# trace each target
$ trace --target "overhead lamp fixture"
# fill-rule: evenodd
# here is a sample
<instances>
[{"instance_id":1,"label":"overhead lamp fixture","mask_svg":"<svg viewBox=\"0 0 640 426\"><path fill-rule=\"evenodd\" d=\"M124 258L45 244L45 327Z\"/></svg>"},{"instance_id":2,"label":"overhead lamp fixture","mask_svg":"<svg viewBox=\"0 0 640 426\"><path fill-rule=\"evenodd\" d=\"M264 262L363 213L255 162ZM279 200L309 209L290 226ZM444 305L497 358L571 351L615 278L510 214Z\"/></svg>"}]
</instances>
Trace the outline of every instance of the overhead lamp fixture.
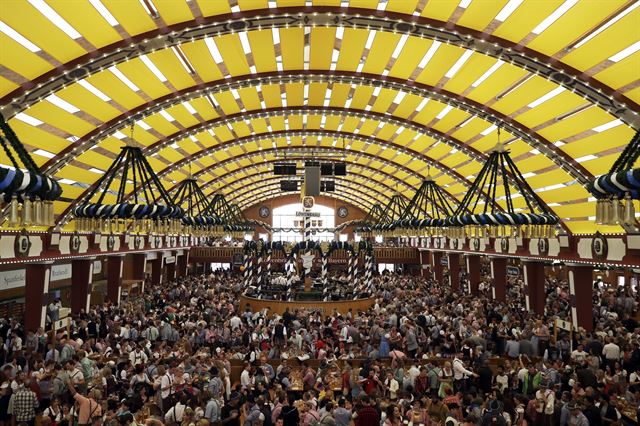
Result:
<instances>
[{"instance_id":1,"label":"overhead lamp fixture","mask_svg":"<svg viewBox=\"0 0 640 426\"><path fill-rule=\"evenodd\" d=\"M633 1L631 4L618 13L613 15L583 35L575 42L567 47L567 50L579 48L586 43L618 21L640 6L640 1Z\"/></svg>"},{"instance_id":2,"label":"overhead lamp fixture","mask_svg":"<svg viewBox=\"0 0 640 426\"><path fill-rule=\"evenodd\" d=\"M552 90L534 101L528 104L529 109L530 108L534 108L540 105L558 95L564 91L565 90L562 86L558 86L558 87Z\"/></svg>"},{"instance_id":3,"label":"overhead lamp fixture","mask_svg":"<svg viewBox=\"0 0 640 426\"><path fill-rule=\"evenodd\" d=\"M520 79L503 91L498 94L495 99L498 100L506 96L524 84L531 79L532 79L535 74L529 73Z\"/></svg>"},{"instance_id":4,"label":"overhead lamp fixture","mask_svg":"<svg viewBox=\"0 0 640 426\"><path fill-rule=\"evenodd\" d=\"M486 136L492 132L497 129L497 125L492 125L486 129L480 133L482 134L480 135Z\"/></svg>"},{"instance_id":5,"label":"overhead lamp fixture","mask_svg":"<svg viewBox=\"0 0 640 426\"><path fill-rule=\"evenodd\" d=\"M148 55L141 55L140 58L141 60L150 71L162 82L166 82L168 80L167 79L164 75L157 67L147 56Z\"/></svg>"},{"instance_id":6,"label":"overhead lamp fixture","mask_svg":"<svg viewBox=\"0 0 640 426\"><path fill-rule=\"evenodd\" d=\"M34 126L34 127L43 124L43 122L31 116L24 113L19 113L14 116L14 117L19 120L27 124Z\"/></svg>"},{"instance_id":7,"label":"overhead lamp fixture","mask_svg":"<svg viewBox=\"0 0 640 426\"><path fill-rule=\"evenodd\" d=\"M115 131L117 132L114 132L113 136L118 139L122 140L127 137L126 136L126 135L120 131Z\"/></svg>"},{"instance_id":8,"label":"overhead lamp fixture","mask_svg":"<svg viewBox=\"0 0 640 426\"><path fill-rule=\"evenodd\" d=\"M376 31L374 30L369 30L369 33L367 39L365 43L365 50L370 50L371 48L376 35Z\"/></svg>"},{"instance_id":9,"label":"overhead lamp fixture","mask_svg":"<svg viewBox=\"0 0 640 426\"><path fill-rule=\"evenodd\" d=\"M426 106L429 101L429 99L428 98L424 98L416 108L416 112L421 112L425 106Z\"/></svg>"},{"instance_id":10,"label":"overhead lamp fixture","mask_svg":"<svg viewBox=\"0 0 640 426\"><path fill-rule=\"evenodd\" d=\"M445 117L453 108L453 106L449 105L448 105L435 117L440 120Z\"/></svg>"},{"instance_id":11,"label":"overhead lamp fixture","mask_svg":"<svg viewBox=\"0 0 640 426\"><path fill-rule=\"evenodd\" d=\"M577 163L581 163L592 160L597 159L598 157L592 154L587 154L589 155L582 156L575 159L575 160Z\"/></svg>"},{"instance_id":12,"label":"overhead lamp fixture","mask_svg":"<svg viewBox=\"0 0 640 426\"><path fill-rule=\"evenodd\" d=\"M0 31L18 43L32 52L36 53L42 50L36 45L6 24L0 20Z\"/></svg>"},{"instance_id":13,"label":"overhead lamp fixture","mask_svg":"<svg viewBox=\"0 0 640 426\"><path fill-rule=\"evenodd\" d=\"M451 78L460 70L460 69L467 61L473 53L473 50L467 49L463 54L456 62L447 72L444 77Z\"/></svg>"},{"instance_id":14,"label":"overhead lamp fixture","mask_svg":"<svg viewBox=\"0 0 640 426\"><path fill-rule=\"evenodd\" d=\"M486 72L473 83L472 82L472 87L477 87L501 67L504 63L502 60L498 59L496 63L489 68Z\"/></svg>"},{"instance_id":15,"label":"overhead lamp fixture","mask_svg":"<svg viewBox=\"0 0 640 426\"><path fill-rule=\"evenodd\" d=\"M193 106L187 101L186 101L182 103L182 104L189 113L193 115L197 113L197 112Z\"/></svg>"},{"instance_id":16,"label":"overhead lamp fixture","mask_svg":"<svg viewBox=\"0 0 640 426\"><path fill-rule=\"evenodd\" d=\"M433 57L437 51L441 44L441 42L437 41L433 41L433 42L418 65L418 68L423 69L425 68L428 63Z\"/></svg>"},{"instance_id":17,"label":"overhead lamp fixture","mask_svg":"<svg viewBox=\"0 0 640 426\"><path fill-rule=\"evenodd\" d=\"M179 46L171 46L171 49L183 67L187 72L189 74L195 74L196 72L192 65L184 53Z\"/></svg>"},{"instance_id":18,"label":"overhead lamp fixture","mask_svg":"<svg viewBox=\"0 0 640 426\"><path fill-rule=\"evenodd\" d=\"M120 24L115 18L104 5L100 0L88 0L92 5L98 12L110 25L114 27Z\"/></svg>"},{"instance_id":19,"label":"overhead lamp fixture","mask_svg":"<svg viewBox=\"0 0 640 426\"><path fill-rule=\"evenodd\" d=\"M55 157L56 155L52 153L42 149L37 149L33 151L34 154L45 157L50 159Z\"/></svg>"},{"instance_id":20,"label":"overhead lamp fixture","mask_svg":"<svg viewBox=\"0 0 640 426\"><path fill-rule=\"evenodd\" d=\"M65 178L63 178L58 180L59 183L69 185L75 185L77 182L73 180Z\"/></svg>"},{"instance_id":21,"label":"overhead lamp fixture","mask_svg":"<svg viewBox=\"0 0 640 426\"><path fill-rule=\"evenodd\" d=\"M37 10L41 13L52 23L70 37L75 40L81 38L81 34L74 28L65 20L52 8L43 0L28 0L31 5Z\"/></svg>"},{"instance_id":22,"label":"overhead lamp fixture","mask_svg":"<svg viewBox=\"0 0 640 426\"><path fill-rule=\"evenodd\" d=\"M458 3L458 7L465 9L470 5L472 0L461 0L459 4Z\"/></svg>"},{"instance_id":23,"label":"overhead lamp fixture","mask_svg":"<svg viewBox=\"0 0 640 426\"><path fill-rule=\"evenodd\" d=\"M83 79L78 81L78 84L103 101L107 102L111 100L111 98L109 97L101 91L91 84L85 79Z\"/></svg>"},{"instance_id":24,"label":"overhead lamp fixture","mask_svg":"<svg viewBox=\"0 0 640 426\"><path fill-rule=\"evenodd\" d=\"M503 22L521 5L524 0L509 0L509 2L505 5L494 19L498 21Z\"/></svg>"},{"instance_id":25,"label":"overhead lamp fixture","mask_svg":"<svg viewBox=\"0 0 640 426\"><path fill-rule=\"evenodd\" d=\"M220 64L224 62L224 61L218 48L212 37L208 37L206 38L205 39L205 44L207 47L213 59L216 64Z\"/></svg>"},{"instance_id":26,"label":"overhead lamp fixture","mask_svg":"<svg viewBox=\"0 0 640 426\"><path fill-rule=\"evenodd\" d=\"M106 171L97 168L91 167L89 170L90 172L98 174L104 174L105 172Z\"/></svg>"},{"instance_id":27,"label":"overhead lamp fixture","mask_svg":"<svg viewBox=\"0 0 640 426\"><path fill-rule=\"evenodd\" d=\"M139 120L135 123L139 126L145 130L147 130L147 131L151 129L151 126L150 126L145 122L143 120Z\"/></svg>"},{"instance_id":28,"label":"overhead lamp fixture","mask_svg":"<svg viewBox=\"0 0 640 426\"><path fill-rule=\"evenodd\" d=\"M135 92L136 92L140 91L139 87L136 85L119 70L116 66L117 65L114 65L107 69L117 78L128 87Z\"/></svg>"},{"instance_id":29,"label":"overhead lamp fixture","mask_svg":"<svg viewBox=\"0 0 640 426\"><path fill-rule=\"evenodd\" d=\"M599 133L610 129L618 126L624 124L620 119L615 119L615 120L605 123L599 126L593 128L592 130Z\"/></svg>"},{"instance_id":30,"label":"overhead lamp fixture","mask_svg":"<svg viewBox=\"0 0 640 426\"><path fill-rule=\"evenodd\" d=\"M393 52L391 56L393 59L397 59L399 55L404 47L409 36L408 34L403 34L400 39Z\"/></svg>"},{"instance_id":31,"label":"overhead lamp fixture","mask_svg":"<svg viewBox=\"0 0 640 426\"><path fill-rule=\"evenodd\" d=\"M139 0L140 3L145 10L147 14L151 16L154 19L158 19L160 16L158 11L152 0Z\"/></svg>"},{"instance_id":32,"label":"overhead lamp fixture","mask_svg":"<svg viewBox=\"0 0 640 426\"><path fill-rule=\"evenodd\" d=\"M614 62L618 62L626 58L631 55L640 50L640 41L638 41L633 44L614 55L610 57L609 56L609 60Z\"/></svg>"},{"instance_id":33,"label":"overhead lamp fixture","mask_svg":"<svg viewBox=\"0 0 640 426\"><path fill-rule=\"evenodd\" d=\"M388 0L379 0L378 4L376 8L379 11L385 11L388 3Z\"/></svg>"},{"instance_id":34,"label":"overhead lamp fixture","mask_svg":"<svg viewBox=\"0 0 640 426\"><path fill-rule=\"evenodd\" d=\"M167 112L165 110L161 110L159 113L161 116L170 122L173 122L177 120Z\"/></svg>"},{"instance_id":35,"label":"overhead lamp fixture","mask_svg":"<svg viewBox=\"0 0 640 426\"><path fill-rule=\"evenodd\" d=\"M52 94L45 98L45 100L58 107L69 113L74 114L80 111L78 108L54 94Z\"/></svg>"},{"instance_id":36,"label":"overhead lamp fixture","mask_svg":"<svg viewBox=\"0 0 640 426\"><path fill-rule=\"evenodd\" d=\"M578 0L566 0L563 4L558 7L555 11L546 18L537 26L532 30L532 33L539 35L559 19L571 8L578 3Z\"/></svg>"}]
</instances>

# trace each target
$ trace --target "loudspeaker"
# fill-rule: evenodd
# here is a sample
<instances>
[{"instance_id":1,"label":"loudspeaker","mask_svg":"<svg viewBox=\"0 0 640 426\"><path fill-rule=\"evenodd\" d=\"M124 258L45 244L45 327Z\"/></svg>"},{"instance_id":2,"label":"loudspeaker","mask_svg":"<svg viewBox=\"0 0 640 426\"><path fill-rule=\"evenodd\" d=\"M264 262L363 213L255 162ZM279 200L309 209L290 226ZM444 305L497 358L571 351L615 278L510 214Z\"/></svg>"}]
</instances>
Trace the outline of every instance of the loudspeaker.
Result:
<instances>
[{"instance_id":1,"label":"loudspeaker","mask_svg":"<svg viewBox=\"0 0 640 426\"><path fill-rule=\"evenodd\" d=\"M333 175L333 164L329 163L322 163L321 166L321 175L324 176L329 176Z\"/></svg>"},{"instance_id":2,"label":"loudspeaker","mask_svg":"<svg viewBox=\"0 0 640 426\"><path fill-rule=\"evenodd\" d=\"M325 181L321 181L321 192L335 192L335 181L331 180L323 180Z\"/></svg>"},{"instance_id":3,"label":"loudspeaker","mask_svg":"<svg viewBox=\"0 0 640 426\"><path fill-rule=\"evenodd\" d=\"M333 165L334 171L334 175L337 176L346 176L346 163L336 163Z\"/></svg>"},{"instance_id":4,"label":"loudspeaker","mask_svg":"<svg viewBox=\"0 0 640 426\"><path fill-rule=\"evenodd\" d=\"M284 168L284 174L287 175L291 176L295 176L297 172L296 164L295 163L293 164L286 164Z\"/></svg>"},{"instance_id":5,"label":"loudspeaker","mask_svg":"<svg viewBox=\"0 0 640 426\"><path fill-rule=\"evenodd\" d=\"M281 191L286 192L294 191L292 192L294 192L298 190L298 188L297 181L289 180L282 180L281 182L280 180Z\"/></svg>"},{"instance_id":6,"label":"loudspeaker","mask_svg":"<svg viewBox=\"0 0 640 426\"><path fill-rule=\"evenodd\" d=\"M305 188L305 196L318 196L320 192L320 168L319 163L310 166L308 161L305 165L305 178L304 182Z\"/></svg>"}]
</instances>

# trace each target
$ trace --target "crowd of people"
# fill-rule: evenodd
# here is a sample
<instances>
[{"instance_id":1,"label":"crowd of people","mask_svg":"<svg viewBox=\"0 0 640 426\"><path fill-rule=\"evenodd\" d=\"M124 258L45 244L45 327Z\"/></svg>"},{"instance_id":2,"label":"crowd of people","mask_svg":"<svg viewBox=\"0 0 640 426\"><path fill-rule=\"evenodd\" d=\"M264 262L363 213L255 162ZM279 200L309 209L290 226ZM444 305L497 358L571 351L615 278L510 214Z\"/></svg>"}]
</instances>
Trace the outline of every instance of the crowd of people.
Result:
<instances>
[{"instance_id":1,"label":"crowd of people","mask_svg":"<svg viewBox=\"0 0 640 426\"><path fill-rule=\"evenodd\" d=\"M26 331L18 319L0 320L0 425L149 425L253 425L394 426L404 424L438 426L475 425L619 425L635 417L640 398L640 328L636 321L637 295L627 286L611 291L597 282L594 286L594 327L592 333L579 329L571 333L553 330L555 316L566 318L570 309L567 282L548 276L546 316L538 316L525 310L518 277L511 278L508 301L505 305L490 298L491 292L483 290L480 295L454 294L447 285L428 278L387 273L374 277L375 303L366 311L326 312L289 309L280 316L266 309L256 312L239 303L243 277L231 271L217 271L206 275L190 276L153 286L147 282L145 293L117 305L106 303L74 315L71 327L54 336L44 330Z\"/></svg>"}]
</instances>

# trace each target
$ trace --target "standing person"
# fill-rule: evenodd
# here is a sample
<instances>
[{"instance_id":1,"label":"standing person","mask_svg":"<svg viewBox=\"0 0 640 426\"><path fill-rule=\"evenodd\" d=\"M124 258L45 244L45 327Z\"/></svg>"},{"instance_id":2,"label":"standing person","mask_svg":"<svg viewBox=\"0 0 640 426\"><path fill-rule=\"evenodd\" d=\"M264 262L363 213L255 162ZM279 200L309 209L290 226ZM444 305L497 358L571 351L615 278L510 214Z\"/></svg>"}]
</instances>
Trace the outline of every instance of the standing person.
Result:
<instances>
[{"instance_id":1,"label":"standing person","mask_svg":"<svg viewBox=\"0 0 640 426\"><path fill-rule=\"evenodd\" d=\"M346 406L346 402L345 398L338 399L338 407L334 409L333 413L334 419L335 417L336 426L348 426L351 424L352 414L350 410Z\"/></svg>"},{"instance_id":2,"label":"standing person","mask_svg":"<svg viewBox=\"0 0 640 426\"><path fill-rule=\"evenodd\" d=\"M101 400L101 394L99 390L93 389L88 397L85 396L77 392L71 379L69 379L67 385L72 397L77 403L77 412L78 426L101 425L102 423L102 407L97 401Z\"/></svg>"},{"instance_id":3,"label":"standing person","mask_svg":"<svg viewBox=\"0 0 640 426\"><path fill-rule=\"evenodd\" d=\"M9 404L9 413L13 415L14 424L19 424L24 423L30 426L34 426L36 414L35 411L39 404L36 394L30 388L30 378L26 377L23 382L23 386L19 388L11 397Z\"/></svg>"},{"instance_id":4,"label":"standing person","mask_svg":"<svg viewBox=\"0 0 640 426\"><path fill-rule=\"evenodd\" d=\"M371 404L371 400L369 396L365 394L361 397L361 402L363 406L357 413L357 416L355 420L355 426L366 426L379 425L380 421L380 416L378 412Z\"/></svg>"},{"instance_id":5,"label":"standing person","mask_svg":"<svg viewBox=\"0 0 640 426\"><path fill-rule=\"evenodd\" d=\"M235 391L231 393L228 403L223 406L221 412L221 420L222 424L230 426L240 426L240 409L239 405L240 395L239 393Z\"/></svg>"},{"instance_id":6,"label":"standing person","mask_svg":"<svg viewBox=\"0 0 640 426\"><path fill-rule=\"evenodd\" d=\"M568 424L572 426L590 426L587 418L582 412L579 405L573 401L568 404L570 412L570 416Z\"/></svg>"},{"instance_id":7,"label":"standing person","mask_svg":"<svg viewBox=\"0 0 640 426\"><path fill-rule=\"evenodd\" d=\"M465 390L468 388L467 380L471 377L478 377L478 375L472 371L468 370L465 366L461 358L463 354L460 352L458 352L455 357L452 364L454 375L454 387L456 391Z\"/></svg>"},{"instance_id":8,"label":"standing person","mask_svg":"<svg viewBox=\"0 0 640 426\"><path fill-rule=\"evenodd\" d=\"M293 404L294 400L292 395L287 398L287 403L283 407L281 411L281 415L283 419L283 426L298 426L300 421L299 413L297 409Z\"/></svg>"}]
</instances>

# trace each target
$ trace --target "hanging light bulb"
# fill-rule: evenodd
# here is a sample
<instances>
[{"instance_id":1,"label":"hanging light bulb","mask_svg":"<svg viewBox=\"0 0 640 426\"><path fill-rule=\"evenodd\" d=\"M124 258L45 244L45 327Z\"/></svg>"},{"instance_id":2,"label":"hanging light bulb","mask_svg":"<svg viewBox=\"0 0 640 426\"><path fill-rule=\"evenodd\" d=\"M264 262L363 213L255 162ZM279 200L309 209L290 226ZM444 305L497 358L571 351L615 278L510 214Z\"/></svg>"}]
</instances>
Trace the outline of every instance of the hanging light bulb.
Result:
<instances>
[{"instance_id":1,"label":"hanging light bulb","mask_svg":"<svg viewBox=\"0 0 640 426\"><path fill-rule=\"evenodd\" d=\"M24 200L22 207L22 222L24 226L31 226L33 217L32 212L32 204L31 200L27 197L25 197Z\"/></svg>"},{"instance_id":2,"label":"hanging light bulb","mask_svg":"<svg viewBox=\"0 0 640 426\"><path fill-rule=\"evenodd\" d=\"M635 208L630 193L627 193L625 197L624 214L623 222L627 225L633 225L635 221Z\"/></svg>"},{"instance_id":3,"label":"hanging light bulb","mask_svg":"<svg viewBox=\"0 0 640 426\"><path fill-rule=\"evenodd\" d=\"M611 203L607 200L601 200L603 201L602 208L602 224L604 225L608 225L610 221L610 218L612 214Z\"/></svg>"}]
</instances>

